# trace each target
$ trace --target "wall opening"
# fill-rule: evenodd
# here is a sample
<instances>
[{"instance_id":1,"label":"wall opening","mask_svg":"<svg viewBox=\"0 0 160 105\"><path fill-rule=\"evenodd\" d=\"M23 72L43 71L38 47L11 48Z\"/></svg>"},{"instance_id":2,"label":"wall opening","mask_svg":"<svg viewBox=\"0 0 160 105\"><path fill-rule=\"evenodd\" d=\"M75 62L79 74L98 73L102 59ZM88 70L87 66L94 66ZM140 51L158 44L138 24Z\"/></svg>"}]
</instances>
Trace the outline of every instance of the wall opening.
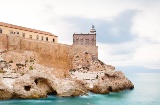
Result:
<instances>
[{"instance_id":1,"label":"wall opening","mask_svg":"<svg viewBox=\"0 0 160 105\"><path fill-rule=\"evenodd\" d=\"M46 41L48 41L48 37L46 37Z\"/></svg>"},{"instance_id":2,"label":"wall opening","mask_svg":"<svg viewBox=\"0 0 160 105\"><path fill-rule=\"evenodd\" d=\"M29 38L32 39L32 35L31 34Z\"/></svg>"},{"instance_id":3,"label":"wall opening","mask_svg":"<svg viewBox=\"0 0 160 105\"><path fill-rule=\"evenodd\" d=\"M0 33L2 33L2 29L0 27Z\"/></svg>"},{"instance_id":4,"label":"wall opening","mask_svg":"<svg viewBox=\"0 0 160 105\"><path fill-rule=\"evenodd\" d=\"M37 34L36 38L39 39L39 36Z\"/></svg>"},{"instance_id":5,"label":"wall opening","mask_svg":"<svg viewBox=\"0 0 160 105\"><path fill-rule=\"evenodd\" d=\"M22 33L22 37L25 37L25 33Z\"/></svg>"},{"instance_id":6,"label":"wall opening","mask_svg":"<svg viewBox=\"0 0 160 105\"><path fill-rule=\"evenodd\" d=\"M109 91L112 92L112 86L109 86Z\"/></svg>"},{"instance_id":7,"label":"wall opening","mask_svg":"<svg viewBox=\"0 0 160 105\"><path fill-rule=\"evenodd\" d=\"M55 39L53 37L53 42L55 42Z\"/></svg>"},{"instance_id":8,"label":"wall opening","mask_svg":"<svg viewBox=\"0 0 160 105\"><path fill-rule=\"evenodd\" d=\"M38 82L38 79L34 79L36 80L34 81L36 84L37 86Z\"/></svg>"},{"instance_id":9,"label":"wall opening","mask_svg":"<svg viewBox=\"0 0 160 105\"><path fill-rule=\"evenodd\" d=\"M24 88L26 91L30 91L31 86L24 86Z\"/></svg>"},{"instance_id":10,"label":"wall opening","mask_svg":"<svg viewBox=\"0 0 160 105\"><path fill-rule=\"evenodd\" d=\"M10 34L13 34L13 31L11 30L9 30Z\"/></svg>"}]
</instances>

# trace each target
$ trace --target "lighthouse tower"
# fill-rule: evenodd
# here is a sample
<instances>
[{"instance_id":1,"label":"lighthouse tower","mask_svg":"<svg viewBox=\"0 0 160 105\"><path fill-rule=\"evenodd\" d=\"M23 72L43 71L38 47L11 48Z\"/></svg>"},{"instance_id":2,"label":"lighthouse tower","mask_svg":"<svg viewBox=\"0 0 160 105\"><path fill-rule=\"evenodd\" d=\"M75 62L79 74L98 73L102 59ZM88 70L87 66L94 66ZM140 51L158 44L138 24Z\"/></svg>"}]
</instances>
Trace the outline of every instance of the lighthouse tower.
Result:
<instances>
[{"instance_id":1,"label":"lighthouse tower","mask_svg":"<svg viewBox=\"0 0 160 105\"><path fill-rule=\"evenodd\" d=\"M73 45L79 45L92 46L96 46L96 32L95 27L93 24L89 33L83 34L84 33L78 34L74 33L73 36Z\"/></svg>"}]
</instances>

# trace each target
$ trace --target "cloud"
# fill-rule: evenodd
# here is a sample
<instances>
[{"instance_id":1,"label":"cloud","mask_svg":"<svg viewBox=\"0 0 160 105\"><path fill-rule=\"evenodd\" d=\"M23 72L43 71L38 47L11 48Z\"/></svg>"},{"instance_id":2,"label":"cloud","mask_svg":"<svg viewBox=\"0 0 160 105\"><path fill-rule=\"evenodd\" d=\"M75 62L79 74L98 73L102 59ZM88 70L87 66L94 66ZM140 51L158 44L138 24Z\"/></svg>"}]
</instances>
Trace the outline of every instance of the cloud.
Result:
<instances>
[{"instance_id":1,"label":"cloud","mask_svg":"<svg viewBox=\"0 0 160 105\"><path fill-rule=\"evenodd\" d=\"M109 43L113 44L122 43L129 41L134 40L134 36L131 32L132 24L132 20L135 15L136 15L136 11L132 10L127 10L129 11L125 11L118 16L113 19L112 21L100 22L96 23L99 25L97 26L96 27L97 31L98 29L97 35L98 33L97 37L98 41L102 43Z\"/></svg>"},{"instance_id":2,"label":"cloud","mask_svg":"<svg viewBox=\"0 0 160 105\"><path fill-rule=\"evenodd\" d=\"M89 33L92 23L95 25L97 32L97 44L99 47L99 58L103 61L110 64L115 65L123 66L130 65L136 65L143 66L151 68L160 68L160 60L159 56L160 50L160 29L159 31L160 23L160 13L159 15L160 7L160 0L86 0L33 0L25 0L21 1L17 0L4 0L1 2L0 11L2 15L0 21L8 23L14 24L46 31L56 34L59 38L59 43L72 44L72 36L74 32L79 33Z\"/></svg>"},{"instance_id":3,"label":"cloud","mask_svg":"<svg viewBox=\"0 0 160 105\"><path fill-rule=\"evenodd\" d=\"M107 20L97 19L93 19L81 17L64 17L63 19L68 22L74 25L78 30L72 30L72 32L79 31L76 33L89 33L92 23L95 25L97 32L97 42L104 43L112 43L110 44L123 43L129 41L134 40L134 36L131 32L132 24L132 20L135 15L136 15L136 11L134 10L128 10L123 12L119 15L113 19L111 20L113 21Z\"/></svg>"}]
</instances>

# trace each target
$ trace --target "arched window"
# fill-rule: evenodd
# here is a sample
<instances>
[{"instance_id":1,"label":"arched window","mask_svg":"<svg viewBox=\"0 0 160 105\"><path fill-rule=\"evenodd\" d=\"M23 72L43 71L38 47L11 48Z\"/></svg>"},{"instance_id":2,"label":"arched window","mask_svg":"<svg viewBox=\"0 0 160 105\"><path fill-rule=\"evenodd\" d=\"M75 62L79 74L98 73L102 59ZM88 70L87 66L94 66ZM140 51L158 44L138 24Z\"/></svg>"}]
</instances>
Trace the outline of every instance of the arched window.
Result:
<instances>
[{"instance_id":1,"label":"arched window","mask_svg":"<svg viewBox=\"0 0 160 105\"><path fill-rule=\"evenodd\" d=\"M53 42L55 42L55 39L53 37Z\"/></svg>"},{"instance_id":2,"label":"arched window","mask_svg":"<svg viewBox=\"0 0 160 105\"><path fill-rule=\"evenodd\" d=\"M2 29L0 27L0 33L2 33Z\"/></svg>"}]
</instances>

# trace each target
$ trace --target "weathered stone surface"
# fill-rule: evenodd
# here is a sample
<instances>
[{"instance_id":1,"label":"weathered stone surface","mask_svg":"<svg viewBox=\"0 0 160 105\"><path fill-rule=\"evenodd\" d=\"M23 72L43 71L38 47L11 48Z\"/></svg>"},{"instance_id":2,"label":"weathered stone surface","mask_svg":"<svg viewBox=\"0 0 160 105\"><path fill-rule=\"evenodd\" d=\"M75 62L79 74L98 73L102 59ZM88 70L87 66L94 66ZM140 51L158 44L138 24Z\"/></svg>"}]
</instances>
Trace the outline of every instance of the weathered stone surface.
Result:
<instances>
[{"instance_id":1,"label":"weathered stone surface","mask_svg":"<svg viewBox=\"0 0 160 105\"><path fill-rule=\"evenodd\" d=\"M2 77L0 77L0 100L9 99L11 99L13 94L13 91L7 86L2 82Z\"/></svg>"},{"instance_id":2,"label":"weathered stone surface","mask_svg":"<svg viewBox=\"0 0 160 105\"><path fill-rule=\"evenodd\" d=\"M123 73L119 71L115 71L115 67L104 63L98 59L98 54L96 46L92 48L91 46L72 46L61 44L56 44L52 43L42 42L20 38L13 38L11 37L7 40L7 37L0 37L3 45L4 46L0 45L0 61L0 72L1 76L0 83L0 99L21 98L36 98L47 97L47 93L53 93L59 96L65 97L68 96L78 96L86 94L89 90L95 93L107 94L110 92L115 92L127 89L131 89L135 87L134 86L131 81L127 79ZM7 48L6 44L4 40L11 41L12 41ZM16 40L20 40L17 43ZM16 45L20 45L17 48ZM10 51L6 50L9 48Z\"/></svg>"},{"instance_id":3,"label":"weathered stone surface","mask_svg":"<svg viewBox=\"0 0 160 105\"><path fill-rule=\"evenodd\" d=\"M22 76L17 79L16 80L13 86L14 87L13 91L14 90L15 97L22 98L37 98L46 97L47 95L47 93L53 93L51 92L57 93L58 96L77 96L82 95L87 93L87 89L83 86L81 82L76 81L68 79L59 79L55 77L56 76L49 74L51 73L45 70L41 71L42 70L33 70L35 71L30 71L29 74L26 74Z\"/></svg>"},{"instance_id":4,"label":"weathered stone surface","mask_svg":"<svg viewBox=\"0 0 160 105\"><path fill-rule=\"evenodd\" d=\"M14 92L15 96L15 97L22 98L36 98L47 97L47 93L52 92L52 87L50 83L48 78L51 78L49 77L50 75L45 74L47 73L43 74L45 73L42 74L42 72L40 73L31 72L28 74L26 74L16 79L14 84L13 87ZM48 77L45 77L46 76Z\"/></svg>"},{"instance_id":5,"label":"weathered stone surface","mask_svg":"<svg viewBox=\"0 0 160 105\"><path fill-rule=\"evenodd\" d=\"M86 53L82 53L75 55L75 57L73 59L73 65L74 69L71 69L70 72L71 78L82 81L85 85L86 88L91 91L95 93L103 93L115 92L127 89L131 89L135 87L134 86L131 81L126 78L124 74L120 71L115 71L115 67L112 67L114 66L104 64L102 61L96 59L92 59L92 54Z\"/></svg>"},{"instance_id":6,"label":"weathered stone surface","mask_svg":"<svg viewBox=\"0 0 160 105\"><path fill-rule=\"evenodd\" d=\"M87 94L88 91L87 90L83 85L83 83L79 81L70 80L64 79L66 80L63 80L58 84L57 85L56 89L55 89L57 93L59 96L64 96L62 97L67 96L78 96L82 95Z\"/></svg>"}]
</instances>

